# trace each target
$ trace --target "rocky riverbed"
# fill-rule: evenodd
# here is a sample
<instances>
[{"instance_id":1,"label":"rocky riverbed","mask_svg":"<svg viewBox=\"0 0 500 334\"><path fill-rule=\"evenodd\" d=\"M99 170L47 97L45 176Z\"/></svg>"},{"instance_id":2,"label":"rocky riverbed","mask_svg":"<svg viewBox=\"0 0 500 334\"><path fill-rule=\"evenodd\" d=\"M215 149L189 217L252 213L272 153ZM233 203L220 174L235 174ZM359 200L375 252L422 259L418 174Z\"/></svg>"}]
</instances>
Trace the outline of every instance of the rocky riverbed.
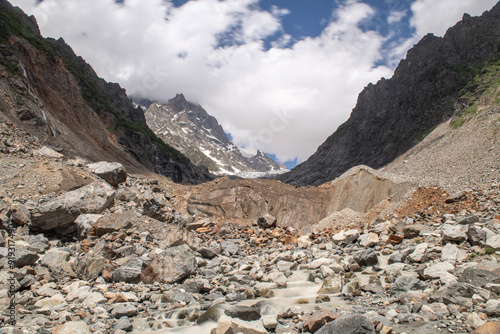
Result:
<instances>
[{"instance_id":1,"label":"rocky riverbed","mask_svg":"<svg viewBox=\"0 0 500 334\"><path fill-rule=\"evenodd\" d=\"M0 208L0 300L4 325L15 314L16 325L4 327L5 333L217 333L439 333L497 333L500 329L500 266L497 252L500 248L500 185L450 196L436 188L417 191L407 205L391 215L345 226L334 224L320 231L301 235L294 228L282 226L272 215L266 214L243 224L209 217L194 217L173 208L177 195L156 179L127 174L122 165L103 162L96 164L65 158L56 152L36 146L26 134L9 135L10 142L2 141L2 160Z\"/></svg>"}]
</instances>

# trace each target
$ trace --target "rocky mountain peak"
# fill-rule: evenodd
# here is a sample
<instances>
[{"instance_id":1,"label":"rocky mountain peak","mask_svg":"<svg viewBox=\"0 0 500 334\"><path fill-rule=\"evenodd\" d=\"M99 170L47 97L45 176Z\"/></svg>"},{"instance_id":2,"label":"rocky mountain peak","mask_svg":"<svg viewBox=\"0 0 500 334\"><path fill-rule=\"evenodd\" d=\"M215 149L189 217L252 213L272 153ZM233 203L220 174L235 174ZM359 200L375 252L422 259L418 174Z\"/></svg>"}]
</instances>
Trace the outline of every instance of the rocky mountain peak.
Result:
<instances>
[{"instance_id":1,"label":"rocky mountain peak","mask_svg":"<svg viewBox=\"0 0 500 334\"><path fill-rule=\"evenodd\" d=\"M214 174L221 174L247 176L263 176L268 173L277 173L286 171L286 167L277 164L263 152L257 151L251 154L242 151L232 143L215 117L208 114L204 108L197 104L188 102L183 94L178 94L165 104L154 103L146 110L146 119L148 124L159 137L186 155L196 165L205 167Z\"/></svg>"}]
</instances>

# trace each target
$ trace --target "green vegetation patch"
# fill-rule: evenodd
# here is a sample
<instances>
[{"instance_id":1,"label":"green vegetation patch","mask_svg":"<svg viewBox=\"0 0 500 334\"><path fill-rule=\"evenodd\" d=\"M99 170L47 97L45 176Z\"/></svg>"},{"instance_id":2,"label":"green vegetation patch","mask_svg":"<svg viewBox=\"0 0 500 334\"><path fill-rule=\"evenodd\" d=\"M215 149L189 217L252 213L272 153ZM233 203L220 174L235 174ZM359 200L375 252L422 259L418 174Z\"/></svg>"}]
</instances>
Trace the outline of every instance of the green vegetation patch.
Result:
<instances>
[{"instance_id":1,"label":"green vegetation patch","mask_svg":"<svg viewBox=\"0 0 500 334\"><path fill-rule=\"evenodd\" d=\"M8 9L4 6L0 6L0 43L6 43L12 35L22 38L26 40L32 45L36 48L43 51L48 53L53 58L55 54L54 51L50 45L40 36L23 23L19 16L14 13Z\"/></svg>"},{"instance_id":2,"label":"green vegetation patch","mask_svg":"<svg viewBox=\"0 0 500 334\"><path fill-rule=\"evenodd\" d=\"M460 91L459 95L461 99L468 101L469 107L450 125L454 130L460 127L473 115L477 114L478 110L478 99L482 96L495 100L493 103L500 103L500 98L497 98L498 94L498 88L500 85L500 60L496 60L486 65L482 63L468 70L474 75L467 83L464 88ZM460 72L464 77L466 69L456 68L460 77Z\"/></svg>"}]
</instances>

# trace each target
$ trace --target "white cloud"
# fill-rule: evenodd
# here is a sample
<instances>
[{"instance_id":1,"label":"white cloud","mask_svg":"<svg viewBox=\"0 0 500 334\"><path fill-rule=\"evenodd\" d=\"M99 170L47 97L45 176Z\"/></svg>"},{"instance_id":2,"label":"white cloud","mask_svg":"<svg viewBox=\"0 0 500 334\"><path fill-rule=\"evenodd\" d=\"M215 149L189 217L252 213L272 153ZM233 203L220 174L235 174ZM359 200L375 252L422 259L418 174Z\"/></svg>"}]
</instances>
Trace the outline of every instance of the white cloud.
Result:
<instances>
[{"instance_id":1,"label":"white cloud","mask_svg":"<svg viewBox=\"0 0 500 334\"><path fill-rule=\"evenodd\" d=\"M407 14L407 10L399 11L395 10L397 11L391 11L387 19L388 24L392 24L400 22Z\"/></svg>"},{"instance_id":2,"label":"white cloud","mask_svg":"<svg viewBox=\"0 0 500 334\"><path fill-rule=\"evenodd\" d=\"M411 25L416 29L416 33L420 38L428 33L432 33L438 36L443 36L448 28L460 21L465 12L473 16L481 15L486 10L490 9L496 4L498 0L416 0L411 6L413 16L411 20Z\"/></svg>"},{"instance_id":3,"label":"white cloud","mask_svg":"<svg viewBox=\"0 0 500 334\"><path fill-rule=\"evenodd\" d=\"M380 51L384 37L373 31L364 32L357 26L375 14L369 5L350 0L339 7L321 35L315 38L306 38L291 45L291 37L284 32L280 20L289 11L274 6L270 13L255 6L259 0L206 0L190 1L180 7L173 7L169 2L153 1L127 0L124 6L118 6L112 1L70 0L64 1L46 0L36 7L33 0L13 0L12 2L38 18L43 35L57 38L61 36L107 80L118 81L131 94L147 94L150 98L164 101L182 92L190 100L199 103L220 121L226 130L232 134L235 143L273 153L282 161L307 158L349 115L355 104L357 96L364 86L392 73L390 68L373 65L381 58ZM264 39L279 34L269 50L264 49Z\"/></svg>"}]
</instances>

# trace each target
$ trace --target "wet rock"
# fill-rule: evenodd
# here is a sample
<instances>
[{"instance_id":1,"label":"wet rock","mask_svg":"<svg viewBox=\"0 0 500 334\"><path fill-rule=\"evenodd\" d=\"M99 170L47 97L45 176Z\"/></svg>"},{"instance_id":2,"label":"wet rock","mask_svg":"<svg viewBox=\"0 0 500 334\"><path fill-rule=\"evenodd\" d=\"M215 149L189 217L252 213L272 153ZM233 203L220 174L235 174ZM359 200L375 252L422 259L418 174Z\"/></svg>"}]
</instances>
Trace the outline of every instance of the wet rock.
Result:
<instances>
[{"instance_id":1,"label":"wet rock","mask_svg":"<svg viewBox=\"0 0 500 334\"><path fill-rule=\"evenodd\" d=\"M314 333L326 324L330 322L339 318L340 316L339 314L329 310L320 310L322 311L317 311L313 313L309 316L305 318L304 323L304 330L308 332Z\"/></svg>"},{"instance_id":2,"label":"wet rock","mask_svg":"<svg viewBox=\"0 0 500 334\"><path fill-rule=\"evenodd\" d=\"M266 214L259 216L257 220L258 225L263 228L271 228L276 226L277 222L277 218L267 213Z\"/></svg>"},{"instance_id":3,"label":"wet rock","mask_svg":"<svg viewBox=\"0 0 500 334\"><path fill-rule=\"evenodd\" d=\"M355 254L354 256L354 260L361 266L372 266L378 264L378 258L376 252L372 249L366 249L368 250L361 251Z\"/></svg>"},{"instance_id":4,"label":"wet rock","mask_svg":"<svg viewBox=\"0 0 500 334\"><path fill-rule=\"evenodd\" d=\"M233 319L223 314L219 320L215 333L218 334L242 333L243 334L268 334L261 321L245 321L238 319Z\"/></svg>"},{"instance_id":5,"label":"wet rock","mask_svg":"<svg viewBox=\"0 0 500 334\"><path fill-rule=\"evenodd\" d=\"M127 174L125 169L122 164L115 162L111 163L109 162L103 161L87 165L87 166L92 173L98 176L104 180L112 186L116 187L121 183L125 182L127 178Z\"/></svg>"},{"instance_id":6,"label":"wet rock","mask_svg":"<svg viewBox=\"0 0 500 334\"><path fill-rule=\"evenodd\" d=\"M242 320L249 321L259 320L261 317L260 310L258 307L252 306L253 307L245 306L234 306L226 310L225 309L225 314L232 318L237 318Z\"/></svg>"},{"instance_id":7,"label":"wet rock","mask_svg":"<svg viewBox=\"0 0 500 334\"><path fill-rule=\"evenodd\" d=\"M396 280L390 288L390 290L389 290L391 294L400 294L408 291L415 290L419 290L424 289L425 285L418 277L411 275L405 275L397 278Z\"/></svg>"},{"instance_id":8,"label":"wet rock","mask_svg":"<svg viewBox=\"0 0 500 334\"><path fill-rule=\"evenodd\" d=\"M212 321L217 322L224 313L224 310L220 304L216 304L216 305L211 306L208 310L201 314L200 316L196 321L197 324L202 324L208 321Z\"/></svg>"},{"instance_id":9,"label":"wet rock","mask_svg":"<svg viewBox=\"0 0 500 334\"><path fill-rule=\"evenodd\" d=\"M373 326L372 322L365 317L360 315L346 314L320 328L315 334L375 334L375 330Z\"/></svg>"},{"instance_id":10,"label":"wet rock","mask_svg":"<svg viewBox=\"0 0 500 334\"><path fill-rule=\"evenodd\" d=\"M156 281L164 283L171 284L179 282L195 272L197 267L196 256L189 246L185 245L179 245L181 246L172 247L165 250L158 254L153 255L152 259L143 268L142 280L146 283L152 283Z\"/></svg>"},{"instance_id":11,"label":"wet rock","mask_svg":"<svg viewBox=\"0 0 500 334\"><path fill-rule=\"evenodd\" d=\"M265 329L270 330L275 330L279 323L276 317L277 316L268 315L263 317L262 318L262 323Z\"/></svg>"},{"instance_id":12,"label":"wet rock","mask_svg":"<svg viewBox=\"0 0 500 334\"><path fill-rule=\"evenodd\" d=\"M126 317L122 317L116 321L114 327L115 331L117 331L121 330L125 332L130 332L133 330L133 326L129 318L125 316Z\"/></svg>"},{"instance_id":13,"label":"wet rock","mask_svg":"<svg viewBox=\"0 0 500 334\"><path fill-rule=\"evenodd\" d=\"M342 290L343 285L342 282L342 277L339 275L333 275L335 276L331 276L324 279L321 287L317 293L318 294L331 294L340 293Z\"/></svg>"},{"instance_id":14,"label":"wet rock","mask_svg":"<svg viewBox=\"0 0 500 334\"><path fill-rule=\"evenodd\" d=\"M287 285L287 279L285 275L283 273L279 272L272 272L264 277L262 280L265 282L272 282L277 284L277 286L285 288Z\"/></svg>"},{"instance_id":15,"label":"wet rock","mask_svg":"<svg viewBox=\"0 0 500 334\"><path fill-rule=\"evenodd\" d=\"M292 318L303 313L303 311L301 307L297 306L286 306L278 315L278 319L287 319Z\"/></svg>"},{"instance_id":16,"label":"wet rock","mask_svg":"<svg viewBox=\"0 0 500 334\"><path fill-rule=\"evenodd\" d=\"M68 192L61 196L48 202L42 204L32 211L31 218L32 223L31 229L44 231L53 230L59 234L67 234L76 231L76 226L74 222L79 215L88 213L97 214L101 213L113 203L115 193L112 187L106 183L99 182L95 182L76 190Z\"/></svg>"}]
</instances>

